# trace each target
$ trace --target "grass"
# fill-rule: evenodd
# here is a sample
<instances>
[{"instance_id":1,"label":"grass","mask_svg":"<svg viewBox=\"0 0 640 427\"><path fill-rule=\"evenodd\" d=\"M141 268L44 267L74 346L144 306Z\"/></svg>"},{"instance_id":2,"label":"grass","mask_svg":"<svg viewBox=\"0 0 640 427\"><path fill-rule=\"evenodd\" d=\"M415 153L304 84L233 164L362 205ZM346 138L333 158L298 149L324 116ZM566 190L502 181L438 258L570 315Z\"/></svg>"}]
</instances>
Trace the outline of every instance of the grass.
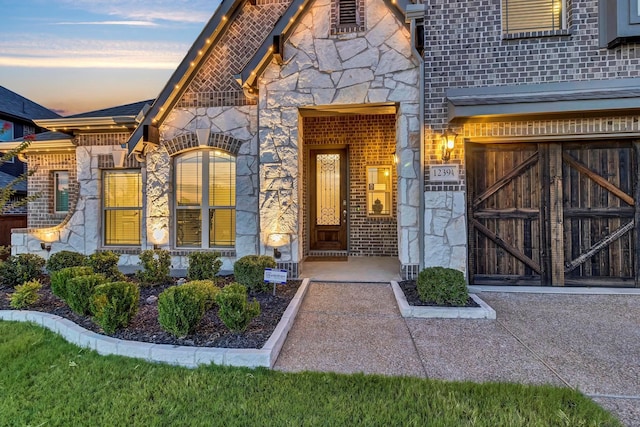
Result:
<instances>
[{"instance_id":1,"label":"grass","mask_svg":"<svg viewBox=\"0 0 640 427\"><path fill-rule=\"evenodd\" d=\"M212 366L190 369L156 364L115 356L103 357L94 352L71 345L50 331L31 324L0 321L0 426L197 426L204 425L239 426L258 425L281 426L334 426L347 425L394 426L621 426L614 418L589 399L574 390L547 386L526 386L514 384L483 384L446 382L404 377L386 377L374 375L346 375L323 373L285 373L262 369L255 370Z\"/></svg>"}]
</instances>

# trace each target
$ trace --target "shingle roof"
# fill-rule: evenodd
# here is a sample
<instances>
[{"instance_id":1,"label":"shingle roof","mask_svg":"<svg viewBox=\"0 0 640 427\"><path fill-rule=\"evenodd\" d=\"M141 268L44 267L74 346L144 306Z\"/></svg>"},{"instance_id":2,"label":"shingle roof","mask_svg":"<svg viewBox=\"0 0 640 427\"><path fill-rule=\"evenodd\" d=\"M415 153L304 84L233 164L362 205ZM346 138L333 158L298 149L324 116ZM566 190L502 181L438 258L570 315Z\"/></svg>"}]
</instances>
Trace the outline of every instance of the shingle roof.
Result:
<instances>
[{"instance_id":1,"label":"shingle roof","mask_svg":"<svg viewBox=\"0 0 640 427\"><path fill-rule=\"evenodd\" d=\"M10 185L12 181L17 178L13 176L4 172L0 171L0 188L4 188ZM22 181L12 186L16 191L22 193L27 193L27 181Z\"/></svg>"},{"instance_id":2,"label":"shingle roof","mask_svg":"<svg viewBox=\"0 0 640 427\"><path fill-rule=\"evenodd\" d=\"M49 119L62 117L60 115L24 97L1 86L0 87L0 112L14 117L27 120L38 119Z\"/></svg>"},{"instance_id":3,"label":"shingle roof","mask_svg":"<svg viewBox=\"0 0 640 427\"><path fill-rule=\"evenodd\" d=\"M153 104L153 99L113 107L82 113L65 117L66 118L81 118L104 117L127 116L137 116L146 104L150 105Z\"/></svg>"}]
</instances>

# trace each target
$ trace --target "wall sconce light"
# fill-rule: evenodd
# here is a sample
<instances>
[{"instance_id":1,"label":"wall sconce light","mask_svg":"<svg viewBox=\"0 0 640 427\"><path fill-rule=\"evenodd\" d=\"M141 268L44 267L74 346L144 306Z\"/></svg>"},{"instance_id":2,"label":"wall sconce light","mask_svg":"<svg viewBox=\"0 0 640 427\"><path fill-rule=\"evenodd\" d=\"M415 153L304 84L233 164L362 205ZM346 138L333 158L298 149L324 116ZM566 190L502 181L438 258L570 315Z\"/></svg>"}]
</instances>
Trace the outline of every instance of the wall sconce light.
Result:
<instances>
[{"instance_id":1,"label":"wall sconce light","mask_svg":"<svg viewBox=\"0 0 640 427\"><path fill-rule=\"evenodd\" d=\"M451 153L455 146L455 142L458 135L450 129L446 129L444 133L441 135L442 151L442 159L445 163L450 160Z\"/></svg>"},{"instance_id":2,"label":"wall sconce light","mask_svg":"<svg viewBox=\"0 0 640 427\"><path fill-rule=\"evenodd\" d=\"M273 248L273 257L276 259L281 259L282 254L279 248L287 244L290 237L286 234L280 233L273 233L268 235L266 245Z\"/></svg>"},{"instance_id":3,"label":"wall sconce light","mask_svg":"<svg viewBox=\"0 0 640 427\"><path fill-rule=\"evenodd\" d=\"M52 248L52 247L51 243L41 242L40 245L42 250L47 250L45 251L50 252Z\"/></svg>"}]
</instances>

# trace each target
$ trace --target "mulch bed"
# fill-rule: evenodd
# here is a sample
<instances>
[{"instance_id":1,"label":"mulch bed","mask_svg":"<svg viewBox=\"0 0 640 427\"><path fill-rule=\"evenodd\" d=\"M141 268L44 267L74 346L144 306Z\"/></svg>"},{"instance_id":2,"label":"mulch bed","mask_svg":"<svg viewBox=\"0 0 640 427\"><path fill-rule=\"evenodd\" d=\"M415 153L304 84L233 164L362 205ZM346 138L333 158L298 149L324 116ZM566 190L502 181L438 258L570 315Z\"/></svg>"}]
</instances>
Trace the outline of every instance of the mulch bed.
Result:
<instances>
[{"instance_id":1,"label":"mulch bed","mask_svg":"<svg viewBox=\"0 0 640 427\"><path fill-rule=\"evenodd\" d=\"M300 285L301 281L291 280L282 286L278 285L275 296L270 293L258 293L249 295L250 300L256 299L260 304L261 314L252 321L245 332L241 334L231 333L218 318L216 308L208 311L194 333L184 338L177 338L162 329L158 321L157 301L150 303L146 302L149 297L158 295L164 290L175 283L154 287L141 287L139 309L129 326L109 336L120 339L151 343L205 347L234 348L261 348L270 337ZM28 309L54 314L68 319L88 330L107 335L87 316L81 316L71 311L64 301L52 294L47 276L40 279L44 286L40 292L40 300ZM13 289L0 289L0 310L11 310L8 298ZM222 286L233 281L233 276L220 277L217 285Z\"/></svg>"},{"instance_id":2,"label":"mulch bed","mask_svg":"<svg viewBox=\"0 0 640 427\"><path fill-rule=\"evenodd\" d=\"M418 295L417 288L415 280L407 280L398 282L398 284L403 291L409 305L414 306L427 306L454 307L451 305L440 305L430 301L425 302L421 301ZM481 307L470 297L469 297L466 304L462 307Z\"/></svg>"}]
</instances>

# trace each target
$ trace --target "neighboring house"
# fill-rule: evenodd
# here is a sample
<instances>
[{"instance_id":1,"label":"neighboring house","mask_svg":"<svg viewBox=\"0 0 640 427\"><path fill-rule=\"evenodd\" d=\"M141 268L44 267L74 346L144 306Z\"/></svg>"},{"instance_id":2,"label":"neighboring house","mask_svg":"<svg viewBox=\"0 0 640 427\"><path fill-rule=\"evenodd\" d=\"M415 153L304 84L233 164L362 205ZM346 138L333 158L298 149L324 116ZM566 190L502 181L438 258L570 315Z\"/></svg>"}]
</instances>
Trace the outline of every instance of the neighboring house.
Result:
<instances>
[{"instance_id":1,"label":"neighboring house","mask_svg":"<svg viewBox=\"0 0 640 427\"><path fill-rule=\"evenodd\" d=\"M52 189L58 171L69 181L68 213L57 216L51 200L29 213L29 229L13 233L13 252L39 251L41 241L51 242L54 251L66 249L87 253L107 249L120 251L123 264L136 264L138 251L159 246L171 251L175 267L185 267L187 253L196 250L219 250L228 269L237 258L250 254L279 254L278 265L297 276L307 255L397 256L403 278L414 278L423 266L446 266L464 271L471 283L637 285L640 264L638 158L640 130L640 14L631 0L477 0L453 3L443 0L418 5L406 0L224 0L149 110L122 115L116 111L67 118L35 121L43 128L73 133L72 138L34 144L27 157L38 169L32 191ZM130 154L122 163L123 143Z\"/></svg>"}]
</instances>

